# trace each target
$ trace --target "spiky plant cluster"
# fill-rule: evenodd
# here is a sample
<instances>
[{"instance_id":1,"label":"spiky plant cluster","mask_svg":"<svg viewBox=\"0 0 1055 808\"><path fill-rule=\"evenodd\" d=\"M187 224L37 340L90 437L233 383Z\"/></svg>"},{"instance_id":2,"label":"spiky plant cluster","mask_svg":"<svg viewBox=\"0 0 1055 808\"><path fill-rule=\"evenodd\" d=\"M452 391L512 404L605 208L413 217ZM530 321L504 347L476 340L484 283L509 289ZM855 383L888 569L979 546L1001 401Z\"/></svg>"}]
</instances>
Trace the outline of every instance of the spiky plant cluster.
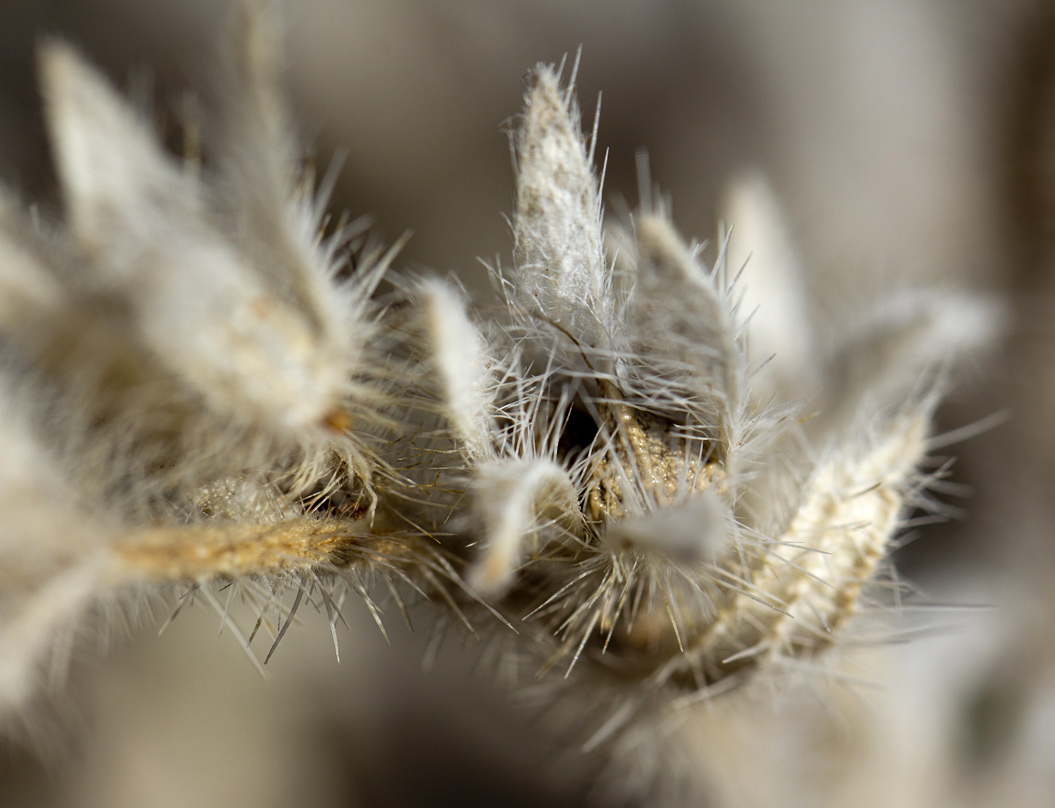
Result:
<instances>
[{"instance_id":1,"label":"spiky plant cluster","mask_svg":"<svg viewBox=\"0 0 1055 808\"><path fill-rule=\"evenodd\" d=\"M972 299L921 292L880 306L861 332L828 353L822 349L786 242L743 266L730 264L725 239L714 267L702 266L700 246L684 243L671 222L667 203L654 197L642 160L643 202L626 229L605 233L593 163L595 139L584 140L571 83L562 88L557 70L543 64L534 70L515 144L517 177L513 265L494 272L507 312L487 324L492 356L450 292L430 285L418 298L439 326L429 332L450 428L464 463L464 526L475 543L467 579L472 589L540 641L549 664L575 665L582 658L640 684L712 692L783 661L809 660L832 644L874 580L906 512L926 505L924 460L939 376L959 349L983 342L991 328L991 311ZM736 185L734 207L760 235L779 240L780 224L764 186L754 179ZM786 339L767 319L792 330Z\"/></svg>"},{"instance_id":2,"label":"spiky plant cluster","mask_svg":"<svg viewBox=\"0 0 1055 808\"><path fill-rule=\"evenodd\" d=\"M867 597L907 512L928 505L923 489L944 470L922 471L937 394L956 353L985 342L993 325L989 307L963 296L912 293L878 306L839 342L825 345L769 193L755 180L737 183L729 214L761 252L745 265L724 237L714 266L704 266L702 246L684 242L641 162L642 204L623 227L606 232L594 164L597 125L585 139L572 86L550 65L534 69L515 140L517 184L512 263L492 271L504 306L493 316L471 312L457 286L436 279L396 281L401 291L383 306L371 300L393 254L359 249L354 272L345 262L362 228L329 220L302 171L280 91L275 26L257 3L245 2L228 76L228 96L205 131L205 159L178 163L122 99L70 47L52 42L40 51L43 88L66 211L60 223L23 210L8 193L0 202L0 624L0 701L24 702L46 660L86 607L130 590L196 592L226 617L232 598L249 599L278 643L301 604L312 602L336 626L347 586L371 602L374 579L427 596L440 612L501 635L544 673L554 666L626 691L709 696L765 671L812 660L833 644Z\"/></svg>"},{"instance_id":3,"label":"spiky plant cluster","mask_svg":"<svg viewBox=\"0 0 1055 808\"><path fill-rule=\"evenodd\" d=\"M339 621L337 578L366 594L358 573L383 569L398 577L404 564L420 568L419 581L449 574L445 561L425 540L378 528L377 495L387 473L373 441L390 420L385 375L373 348L380 328L371 295L393 254L360 249L354 275L345 266L364 227L343 220L326 229L325 192L314 198L284 111L274 20L256 3L242 5L224 105L215 130L206 129L207 159L177 163L136 113L70 46L52 41L40 50L41 81L65 209L63 222L45 221L36 210L23 211L6 191L0 201L0 374L2 491L0 628L4 702L19 703L32 686L42 660L92 599L128 589L174 584L203 596L225 614L232 597L247 598L271 618L264 622L280 637L304 596ZM230 584L222 606L209 583ZM280 591L289 587L294 605L281 605Z\"/></svg>"}]
</instances>

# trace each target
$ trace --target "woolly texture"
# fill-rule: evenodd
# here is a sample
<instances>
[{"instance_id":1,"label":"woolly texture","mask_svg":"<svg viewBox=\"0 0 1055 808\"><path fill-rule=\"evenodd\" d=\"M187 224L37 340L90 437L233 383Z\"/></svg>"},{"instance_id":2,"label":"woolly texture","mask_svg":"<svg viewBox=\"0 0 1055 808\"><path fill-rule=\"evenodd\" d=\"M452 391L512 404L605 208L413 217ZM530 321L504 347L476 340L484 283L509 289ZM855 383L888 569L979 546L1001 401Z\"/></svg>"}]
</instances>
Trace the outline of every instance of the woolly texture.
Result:
<instances>
[{"instance_id":1,"label":"woolly texture","mask_svg":"<svg viewBox=\"0 0 1055 808\"><path fill-rule=\"evenodd\" d=\"M104 79L67 45L51 42L40 50L43 91L65 206L65 221L42 223L0 195L0 643L0 708L12 712L29 701L44 662L91 605L133 593L176 591L212 604L248 651L261 625L272 634L271 656L305 602L326 613L336 642L344 591L357 592L381 624L373 587L384 584L396 602L417 595L494 643L592 720L591 702L606 701L585 745L619 755L645 701L672 707L820 658L861 609L907 510L926 504L924 462L931 416L958 354L982 347L997 327L993 306L966 295L910 292L875 307L848 337L816 333L775 198L757 178L734 188L732 212L765 249L741 280L725 239L713 266L675 228L669 207L645 181L640 208L625 228L605 231L593 161L596 137L584 138L573 85L547 64L534 68L514 142L516 173L512 265L493 271L501 308L487 315L469 308L455 283L403 279L383 302L372 298L396 250L361 250L360 226L324 217L328 180L315 196L303 173L280 87L279 31L267 3L240 3L223 102L205 126L205 159L178 163ZM248 635L233 625L228 606L237 596L260 615ZM615 269L604 245L624 244ZM799 422L802 401L822 411Z\"/></svg>"},{"instance_id":2,"label":"woolly texture","mask_svg":"<svg viewBox=\"0 0 1055 808\"><path fill-rule=\"evenodd\" d=\"M768 256L749 281L791 290L760 289L748 324L744 323L741 281L727 270L726 242L712 270L700 266L700 248L684 243L647 181L640 213L623 235L619 283L601 250L608 238L597 212L597 185L572 88L561 89L557 70L542 64L532 73L520 130L514 135L518 189L512 271L494 273L509 314L490 327L505 359L491 410L490 452L462 440L466 469L452 469L450 487L465 487L473 503L460 523L479 547L470 585L513 623L522 622L546 667L560 660L586 677L617 672L628 685L705 693L729 686L786 661L813 659L835 642L881 567L906 508L924 504L920 472L937 383L955 352L978 347L997 319L992 305L970 298L917 294L896 306L882 302L835 359L822 355L774 200L757 179L733 193L739 212L770 239ZM764 362L760 398L749 385L747 342L755 333L764 349L781 344L781 327L794 327L789 354ZM773 397L793 379L798 396L828 399L829 413L807 432L799 426L795 405L772 406ZM934 338L912 352L897 347L917 344L921 322L933 322ZM473 378L474 369L443 364L445 377ZM476 356L475 348L453 352L445 339L442 356ZM951 321L968 324L960 330L936 326ZM768 325L765 304L778 307Z\"/></svg>"}]
</instances>

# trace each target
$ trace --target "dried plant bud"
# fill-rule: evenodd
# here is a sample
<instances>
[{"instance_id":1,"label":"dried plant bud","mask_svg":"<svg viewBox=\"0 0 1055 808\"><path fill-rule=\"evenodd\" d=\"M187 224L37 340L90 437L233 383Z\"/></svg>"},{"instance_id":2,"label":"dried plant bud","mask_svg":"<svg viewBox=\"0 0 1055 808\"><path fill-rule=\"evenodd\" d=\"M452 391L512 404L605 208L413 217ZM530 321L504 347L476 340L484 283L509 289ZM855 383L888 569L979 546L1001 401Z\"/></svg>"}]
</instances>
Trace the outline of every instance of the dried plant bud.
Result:
<instances>
[{"instance_id":1,"label":"dried plant bud","mask_svg":"<svg viewBox=\"0 0 1055 808\"><path fill-rule=\"evenodd\" d=\"M481 556L470 572L470 585L474 590L491 597L501 595L511 582L522 558L527 554L537 554L550 542L566 543L569 537L579 537L582 532L581 517L574 488L565 470L553 463L542 460L491 463L478 468L474 485L474 503L475 519L484 538Z\"/></svg>"},{"instance_id":2,"label":"dried plant bud","mask_svg":"<svg viewBox=\"0 0 1055 808\"><path fill-rule=\"evenodd\" d=\"M782 400L812 397L821 389L817 360L820 348L816 343L803 273L779 204L765 179L756 173L737 177L728 187L723 204L722 220L736 229L729 241L727 263L733 273L743 272L739 310L747 325L747 343L752 366L762 366L752 377L752 392L762 401L773 395ZM781 358L778 362L769 361L777 355Z\"/></svg>"},{"instance_id":3,"label":"dried plant bud","mask_svg":"<svg viewBox=\"0 0 1055 808\"><path fill-rule=\"evenodd\" d=\"M96 293L112 297L131 337L137 338L180 380L199 393L213 410L237 422L259 425L280 435L321 424L350 392L348 346L320 332L318 321L283 297L209 221L203 192L193 177L183 174L162 151L153 136L99 75L63 44L50 43L42 50L41 61L50 122L72 230L91 260L84 282Z\"/></svg>"},{"instance_id":4,"label":"dried plant bud","mask_svg":"<svg viewBox=\"0 0 1055 808\"><path fill-rule=\"evenodd\" d=\"M455 541L478 549L468 572L475 591L533 641L546 669L559 662L581 671L581 682L619 680L627 695L642 686L703 698L790 663L814 660L838 638L878 575L906 508L926 504L918 494L935 389L925 373L938 354L962 350L966 341L937 326L921 358L895 350L852 385L836 384L817 346L800 274L772 196L758 183L739 186L737 204L764 250L760 266L744 273L757 287L752 297L729 278L726 244L709 272L675 230L666 210L647 199L624 248L629 284L613 287L597 225L596 188L574 105L550 68L535 69L517 145L514 271L497 281L510 315L491 333L506 355L490 399L482 404L495 428L470 430L487 448L464 452L465 466L438 473L438 488L465 490L470 504L462 521L436 520L445 527L466 525ZM448 346L463 341L433 327L429 339L452 431L467 443L465 423L486 423L487 417L462 418L465 387L449 380L473 379L477 353L466 350L462 371ZM853 413L852 422L814 418L809 434L776 395L815 396L823 385L830 391L829 411ZM745 341L753 335L772 356L757 390L749 388ZM597 737L609 737L634 708L627 706L605 720ZM978 316L965 329L988 334L987 305L973 301ZM898 400L888 399L890 370L899 385L911 378ZM464 326L459 309L451 306L451 334ZM872 397L882 400L879 410L861 406Z\"/></svg>"},{"instance_id":5,"label":"dried plant bud","mask_svg":"<svg viewBox=\"0 0 1055 808\"><path fill-rule=\"evenodd\" d=\"M541 315L588 346L601 349L610 345L613 314L610 293L610 273L604 255L598 185L592 166L592 146L588 149L580 128L580 116L571 85L562 90L558 75L551 66L540 65L532 72L522 127L516 137L517 193L514 220L514 272L512 278L519 304L529 316Z\"/></svg>"},{"instance_id":6,"label":"dried plant bud","mask_svg":"<svg viewBox=\"0 0 1055 808\"><path fill-rule=\"evenodd\" d=\"M49 124L68 217L65 227L39 223L4 193L0 199L0 335L4 362L0 403L0 503L6 519L0 534L0 696L5 710L30 699L39 664L87 604L104 597L181 585L218 605L210 586L230 584L263 612L276 608L283 616L279 638L305 598L326 611L333 628L342 618L332 589L347 586L370 602L363 579L413 577L420 592L444 592L455 576L446 553L377 514L368 499L378 463L363 441L374 423L386 423L382 385L367 344L375 335L371 294L392 255L365 254L356 280L338 283L339 254L354 226L322 239L322 214L293 170L295 141L289 134L268 57L270 23L262 6L245 6L245 102L237 115L270 126L253 148L252 172L223 174L241 187L229 197L241 201L240 230L216 187L175 165L143 122L95 71L65 45L51 41L39 53ZM292 590L293 606L282 606L279 591ZM235 158L218 150L220 166Z\"/></svg>"},{"instance_id":7,"label":"dried plant bud","mask_svg":"<svg viewBox=\"0 0 1055 808\"><path fill-rule=\"evenodd\" d=\"M492 454L492 443L495 437L494 402L497 386L494 365L483 336L469 319L461 298L449 285L437 280L422 281L415 292L414 299L421 312L425 340L431 351L431 361L440 387L441 403L452 433L458 444L472 461L481 462Z\"/></svg>"},{"instance_id":8,"label":"dried plant bud","mask_svg":"<svg viewBox=\"0 0 1055 808\"><path fill-rule=\"evenodd\" d=\"M729 550L734 531L731 511L713 489L704 489L680 503L675 503L640 516L630 516L610 523L603 537L606 544L616 551L630 550L643 553L650 553L676 563L690 565L715 563Z\"/></svg>"},{"instance_id":9,"label":"dried plant bud","mask_svg":"<svg viewBox=\"0 0 1055 808\"><path fill-rule=\"evenodd\" d=\"M0 195L0 349L0 501L0 710L26 700L42 663L75 616L104 594L174 588L210 602L247 649L262 625L278 645L304 602L325 612L335 640L342 592L356 591L380 622L370 586L380 580L404 610L399 582L433 600L439 612L477 626L516 627L513 667L530 652L545 686L563 687L548 671L558 663L576 684L576 724L590 698L603 703L604 718L585 746L613 743L646 704L676 707L819 658L860 610L907 509L921 505L929 424L948 362L990 339L996 328L993 306L971 297L915 294L881 308L827 360L820 356L800 273L772 196L755 180L738 185L730 211L760 252L743 290L727 270L726 247L710 271L648 195L625 240L626 284L612 284L591 142L585 141L572 87L549 65L534 68L515 145L517 184L512 271L497 280L506 311L486 317L467 308L453 285L433 280L403 282L404 295L385 308L369 300L393 252L367 256L354 281L339 283L340 255L357 224L324 238L323 200L312 200L282 95L277 28L270 1L242 0L224 110L205 140L215 154L204 177L180 169L107 82L65 45L50 43L40 53L49 124L68 214L67 230L45 233ZM236 597L256 609L256 629L240 634L227 609ZM402 433L373 451L362 442L372 423L400 424ZM805 424L780 396L816 399L823 412ZM748 383L747 347L765 364L754 388Z\"/></svg>"},{"instance_id":10,"label":"dried plant bud","mask_svg":"<svg viewBox=\"0 0 1055 808\"><path fill-rule=\"evenodd\" d=\"M862 412L881 413L897 407L907 395L918 394L951 369L958 360L977 354L994 343L1003 329L1003 310L991 300L956 292L931 290L911 290L883 299L867 314L859 319L849 337L837 347L825 370L828 386L823 422L834 430Z\"/></svg>"},{"instance_id":11,"label":"dried plant bud","mask_svg":"<svg viewBox=\"0 0 1055 808\"><path fill-rule=\"evenodd\" d=\"M742 582L739 587L726 590L716 602L713 622L687 644L686 658L667 670L694 670L707 684L775 660L814 656L834 642L843 624L855 614L861 594L883 562L905 506L920 478L916 469L926 452L928 411L920 410L903 415L872 446L841 445L833 448L829 457L820 462L803 489L799 505L789 525L770 540L738 548L717 565L730 579Z\"/></svg>"},{"instance_id":12,"label":"dried plant bud","mask_svg":"<svg viewBox=\"0 0 1055 808\"><path fill-rule=\"evenodd\" d=\"M667 402L677 417L690 417L705 429L714 430L718 453L723 458L740 440L745 363L729 303L664 216L645 214L636 223L636 287L628 304L631 333L632 364L641 366L636 370L635 392L661 408Z\"/></svg>"},{"instance_id":13,"label":"dried plant bud","mask_svg":"<svg viewBox=\"0 0 1055 808\"><path fill-rule=\"evenodd\" d=\"M286 222L280 214L296 184L295 164L300 155L283 85L283 53L278 4L270 0L238 0L232 22L233 48L223 56L228 74L218 121L209 122L217 127L215 137L224 157L223 169L232 174L230 192L241 197L247 203L262 206L257 213L274 223ZM266 206L275 206L277 210L265 210Z\"/></svg>"},{"instance_id":14,"label":"dried plant bud","mask_svg":"<svg viewBox=\"0 0 1055 808\"><path fill-rule=\"evenodd\" d=\"M233 219L240 249L286 304L298 310L315 331L315 351L332 353L334 362L360 360L373 333L368 301L384 267L361 266L358 281L338 284L336 277L344 262L340 259L348 241L365 229L365 221L340 222L332 236L322 238L327 222L325 208L337 177L335 171L328 172L317 195L313 194L312 172L300 169L302 152L287 107L283 85L281 34L274 0L238 0L233 29L234 48L229 67L229 85L217 103L217 124L207 140L217 154L216 190L224 215Z\"/></svg>"}]
</instances>

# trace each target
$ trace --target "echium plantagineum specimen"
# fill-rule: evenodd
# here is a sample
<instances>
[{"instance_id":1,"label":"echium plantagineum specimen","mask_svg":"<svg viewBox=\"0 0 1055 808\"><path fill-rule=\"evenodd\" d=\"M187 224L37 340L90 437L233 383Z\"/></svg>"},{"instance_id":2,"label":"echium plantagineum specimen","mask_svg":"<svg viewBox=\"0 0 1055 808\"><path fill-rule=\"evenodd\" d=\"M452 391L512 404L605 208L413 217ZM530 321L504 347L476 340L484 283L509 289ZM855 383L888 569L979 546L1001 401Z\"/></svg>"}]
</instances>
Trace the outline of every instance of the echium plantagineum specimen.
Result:
<instances>
[{"instance_id":1,"label":"echium plantagineum specimen","mask_svg":"<svg viewBox=\"0 0 1055 808\"><path fill-rule=\"evenodd\" d=\"M512 264L493 271L505 308L493 317L470 316L458 288L437 279L401 282L402 292L383 306L371 299L394 251L359 254L355 272L343 261L353 225L325 239L322 203L312 199L278 87L277 36L265 3L244 1L224 111L204 129L208 160L181 167L106 82L67 46L53 43L41 49L44 95L66 210L64 223L49 224L0 198L0 711L26 702L44 665L90 606L133 592L177 591L209 601L227 622L235 598L257 608L260 626L280 640L304 602L326 613L336 636L342 593L350 586L374 609L372 581L425 595L440 613L488 630L485 641L513 647L551 682L563 682L555 666L629 693L711 694L784 663L811 660L833 643L867 596L905 513L926 502L924 461L933 409L953 356L987 341L995 323L990 306L965 296L910 292L880 305L831 351L822 344L769 194L754 181L738 184L730 219L748 224L736 238L770 247L742 270L722 253L711 270L673 228L668 205L643 181L643 202L625 231L605 233L591 139L584 138L572 87L549 65L535 68L515 140L517 187Z\"/></svg>"},{"instance_id":2,"label":"echium plantagineum specimen","mask_svg":"<svg viewBox=\"0 0 1055 808\"><path fill-rule=\"evenodd\" d=\"M363 224L340 222L325 237L324 192L315 200L280 93L279 40L269 4L248 0L237 7L234 55L223 62L224 104L202 126L208 159L180 161L170 156L142 118L68 44L48 42L40 48L41 83L66 216L60 224L22 210L10 194L0 194L0 659L0 714L31 699L48 659L59 659L90 609L177 587L183 603L197 596L213 604L226 622L230 605L249 600L275 638L283 635L301 602L311 601L337 625L344 583L367 595L359 576L374 565L397 577L406 559L422 583L451 570L428 541L375 529L374 511L386 471L370 440L391 420L386 380L375 348L381 328L371 295L394 252L359 251L354 278L346 266ZM293 605L281 602L289 586Z\"/></svg>"},{"instance_id":3,"label":"echium plantagineum specimen","mask_svg":"<svg viewBox=\"0 0 1055 808\"><path fill-rule=\"evenodd\" d=\"M963 295L907 294L878 306L835 352L823 348L772 197L756 178L735 185L731 212L749 221L746 236L766 241L769 255L731 267L724 239L714 268L702 266L699 246L685 243L673 226L668 204L655 196L642 160L642 202L625 231L605 233L594 161L595 137L584 139L572 83L562 87L558 70L542 64L531 73L524 113L514 136L517 182L512 265L492 272L507 312L477 331L450 290L434 282L421 286L417 300L428 315L425 344L432 348L435 387L465 465L450 475L466 491L458 524L473 541L467 581L477 595L516 624L551 666L600 668L625 681L712 694L760 670L814 657L833 643L875 582L905 513L922 505L928 475L920 471L941 380L956 352L985 344L996 322L990 305Z\"/></svg>"}]
</instances>

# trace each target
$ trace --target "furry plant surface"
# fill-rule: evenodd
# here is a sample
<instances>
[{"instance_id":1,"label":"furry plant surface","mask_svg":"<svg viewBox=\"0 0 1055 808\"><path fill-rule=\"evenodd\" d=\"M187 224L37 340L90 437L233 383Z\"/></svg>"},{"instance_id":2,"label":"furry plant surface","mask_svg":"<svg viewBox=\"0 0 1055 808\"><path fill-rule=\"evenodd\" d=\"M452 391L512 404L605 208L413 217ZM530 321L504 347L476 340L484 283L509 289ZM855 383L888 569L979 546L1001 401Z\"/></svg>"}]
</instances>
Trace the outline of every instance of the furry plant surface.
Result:
<instances>
[{"instance_id":1,"label":"furry plant surface","mask_svg":"<svg viewBox=\"0 0 1055 808\"><path fill-rule=\"evenodd\" d=\"M861 615L889 609L899 585L886 569L888 554L908 520L942 510L928 493L949 469L931 435L931 419L960 356L985 346L996 330L996 310L985 300L942 290L907 290L875 304L850 333L827 334L811 305L773 195L757 176L734 182L716 260L676 231L669 206L639 158L641 202L618 226L602 211L597 122L584 134L571 68L535 66L513 137L516 181L512 255L491 268L499 304L472 308L457 283L393 270L397 248L378 248L359 223L325 213L331 176L314 188L282 96L278 30L265 6L241 3L222 105L202 118L203 151L174 157L132 107L69 45L50 41L40 49L40 79L65 209L54 219L3 191L0 206L0 710L9 721L29 714L37 690L55 684L83 627L143 598L212 605L258 667L277 652L299 609L310 605L327 616L336 646L347 592L355 593L379 621L382 605L422 599L445 621L465 624L519 680L581 717L569 743L623 757L636 731L697 702L733 698L738 686L800 674L836 675L828 654ZM615 789L647 797L667 764L659 754ZM247 604L257 619L245 625L232 615Z\"/></svg>"}]
</instances>

